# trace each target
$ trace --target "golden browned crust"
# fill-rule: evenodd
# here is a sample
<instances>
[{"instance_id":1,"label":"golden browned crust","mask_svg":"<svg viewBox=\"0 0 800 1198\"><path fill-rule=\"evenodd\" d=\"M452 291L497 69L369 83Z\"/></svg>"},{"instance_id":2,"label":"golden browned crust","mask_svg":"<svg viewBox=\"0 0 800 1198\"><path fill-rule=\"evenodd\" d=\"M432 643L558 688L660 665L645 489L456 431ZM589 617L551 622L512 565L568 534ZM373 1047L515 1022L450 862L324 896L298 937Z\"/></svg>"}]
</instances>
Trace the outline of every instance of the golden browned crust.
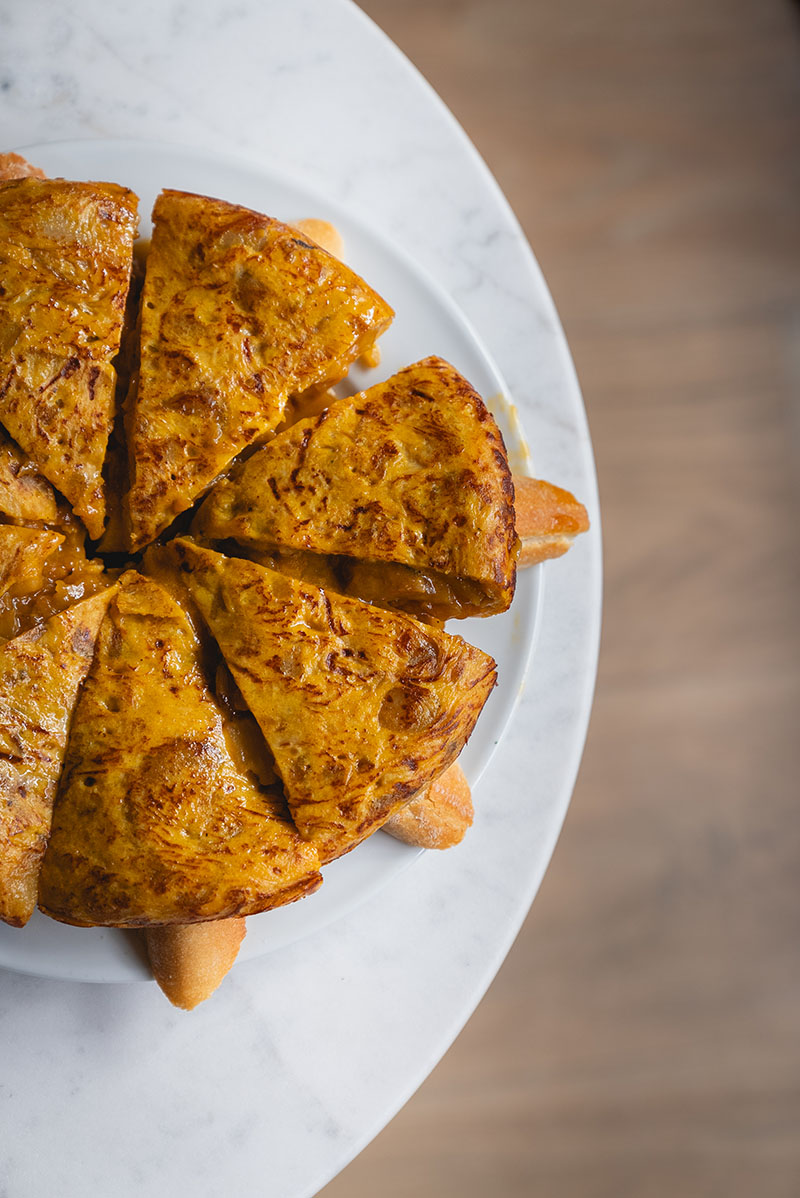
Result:
<instances>
[{"instance_id":1,"label":"golden browned crust","mask_svg":"<svg viewBox=\"0 0 800 1198\"><path fill-rule=\"evenodd\" d=\"M317 847L322 864L350 850L452 763L468 738L497 677L491 657L438 628L429 627L404 614L386 611L293 580L244 560L227 558L184 539L171 543L189 588L274 756L292 815L301 834Z\"/></svg>"},{"instance_id":2,"label":"golden browned crust","mask_svg":"<svg viewBox=\"0 0 800 1198\"><path fill-rule=\"evenodd\" d=\"M57 506L53 489L28 456L16 446L0 425L0 515L12 522L54 522L57 517Z\"/></svg>"},{"instance_id":3,"label":"golden browned crust","mask_svg":"<svg viewBox=\"0 0 800 1198\"><path fill-rule=\"evenodd\" d=\"M140 926L196 922L270 909L312 892L320 883L316 854L282 814L282 802L234 764L227 749L221 715L201 672L198 641L182 609L157 583L131 572L123 577L100 630L95 657L75 712L48 845L40 878L39 905L48 915L74 925Z\"/></svg>"},{"instance_id":4,"label":"golden browned crust","mask_svg":"<svg viewBox=\"0 0 800 1198\"><path fill-rule=\"evenodd\" d=\"M452 366L433 356L354 397L333 402L321 415L298 421L255 453L206 497L192 528L204 540L236 539L240 544L267 552L274 549L344 556L349 564L342 589L362 599L440 618L493 614L508 609L514 593L516 544L511 476L501 432L478 394Z\"/></svg>"},{"instance_id":5,"label":"golden browned crust","mask_svg":"<svg viewBox=\"0 0 800 1198\"><path fill-rule=\"evenodd\" d=\"M5 183L0 189L0 376L0 421L49 481L67 498L93 538L100 537L106 515L102 471L113 414L115 375L112 359L118 352L137 221L135 195L117 184L45 180L30 176Z\"/></svg>"},{"instance_id":6,"label":"golden browned crust","mask_svg":"<svg viewBox=\"0 0 800 1198\"><path fill-rule=\"evenodd\" d=\"M79 603L0 647L0 919L14 926L24 926L35 908L39 868L50 829L52 808L62 764L70 720L80 686L90 666L96 635L111 595L110 590Z\"/></svg>"},{"instance_id":7,"label":"golden browned crust","mask_svg":"<svg viewBox=\"0 0 800 1198\"><path fill-rule=\"evenodd\" d=\"M589 529L589 520L585 507L569 492L546 481L514 475L516 526L521 545L518 563L520 567L530 566L566 553L577 535Z\"/></svg>"},{"instance_id":8,"label":"golden browned crust","mask_svg":"<svg viewBox=\"0 0 800 1198\"><path fill-rule=\"evenodd\" d=\"M201 924L177 925L146 929L147 948L154 978L173 1005L184 1010L190 1010L209 997L218 987L234 963L246 931L245 918L230 918Z\"/></svg>"},{"instance_id":9,"label":"golden browned crust","mask_svg":"<svg viewBox=\"0 0 800 1198\"><path fill-rule=\"evenodd\" d=\"M389 325L393 310L349 268L287 226L253 211L206 197L165 190L155 203L153 243L148 257L141 313L141 358L139 378L128 421L131 487L128 498L131 549L145 546L196 500L244 448L273 430L280 421L290 394L342 378L353 361Z\"/></svg>"},{"instance_id":10,"label":"golden browned crust","mask_svg":"<svg viewBox=\"0 0 800 1198\"><path fill-rule=\"evenodd\" d=\"M439 778L430 783L428 787L397 812L384 824L383 829L397 839L415 847L435 849L445 849L459 844L473 821L474 812L469 784L458 762L454 762Z\"/></svg>"}]
</instances>

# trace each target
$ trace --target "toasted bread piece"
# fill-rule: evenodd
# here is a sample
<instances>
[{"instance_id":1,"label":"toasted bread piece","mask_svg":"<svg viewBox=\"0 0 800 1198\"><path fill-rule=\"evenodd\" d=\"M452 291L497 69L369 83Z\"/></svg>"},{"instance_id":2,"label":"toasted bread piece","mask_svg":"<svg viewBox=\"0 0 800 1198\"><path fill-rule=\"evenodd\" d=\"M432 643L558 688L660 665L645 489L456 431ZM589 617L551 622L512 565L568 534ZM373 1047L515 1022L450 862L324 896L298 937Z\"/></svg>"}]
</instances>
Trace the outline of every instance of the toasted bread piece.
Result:
<instances>
[{"instance_id":1,"label":"toasted bread piece","mask_svg":"<svg viewBox=\"0 0 800 1198\"><path fill-rule=\"evenodd\" d=\"M589 520L585 507L569 492L546 481L514 475L516 526L521 545L518 567L523 568L566 553L577 535L589 529Z\"/></svg>"},{"instance_id":2,"label":"toasted bread piece","mask_svg":"<svg viewBox=\"0 0 800 1198\"><path fill-rule=\"evenodd\" d=\"M173 925L146 929L148 954L155 979L172 1004L181 1009L190 1010L209 997L218 987L234 963L246 931L246 920L242 916L190 925Z\"/></svg>"},{"instance_id":3,"label":"toasted bread piece","mask_svg":"<svg viewBox=\"0 0 800 1198\"><path fill-rule=\"evenodd\" d=\"M340 232L333 224L327 221L315 218L305 218L293 222L291 227L296 230L303 236L313 241L339 260L344 261L344 241Z\"/></svg>"},{"instance_id":4,"label":"toasted bread piece","mask_svg":"<svg viewBox=\"0 0 800 1198\"><path fill-rule=\"evenodd\" d=\"M235 538L241 545L265 551L343 555L343 589L357 598L440 619L491 614L506 610L514 596L516 543L511 475L501 434L479 395L452 366L432 356L351 398L337 400L318 416L300 420L265 444L213 489L200 508L192 530L205 541Z\"/></svg>"},{"instance_id":5,"label":"toasted bread piece","mask_svg":"<svg viewBox=\"0 0 800 1198\"><path fill-rule=\"evenodd\" d=\"M89 669L97 633L113 591L108 590L73 606L0 647L0 920L21 928L35 909L39 868L50 830L52 810L65 749L69 725L80 686Z\"/></svg>"},{"instance_id":6,"label":"toasted bread piece","mask_svg":"<svg viewBox=\"0 0 800 1198\"><path fill-rule=\"evenodd\" d=\"M45 477L67 498L93 538L101 536L106 512L102 470L114 412L115 373L112 361L119 348L137 221L135 195L117 184L45 180L30 176L6 182L0 192L0 421Z\"/></svg>"},{"instance_id":7,"label":"toasted bread piece","mask_svg":"<svg viewBox=\"0 0 800 1198\"><path fill-rule=\"evenodd\" d=\"M283 801L234 764L227 749L220 712L202 673L198 640L182 608L157 583L132 572L124 575L100 630L95 658L75 711L49 842L40 877L39 905L48 914L69 924L130 927L193 922L252 913L282 905L313 891L320 883L315 850L301 839L283 812Z\"/></svg>"},{"instance_id":8,"label":"toasted bread piece","mask_svg":"<svg viewBox=\"0 0 800 1198\"><path fill-rule=\"evenodd\" d=\"M412 846L433 849L445 849L459 844L473 821L474 812L469 784L458 762L454 762L441 776L429 784L427 788L394 814L383 826L383 831Z\"/></svg>"},{"instance_id":9,"label":"toasted bread piece","mask_svg":"<svg viewBox=\"0 0 800 1198\"><path fill-rule=\"evenodd\" d=\"M184 570L184 578L272 752L295 823L303 836L316 846L323 864L350 850L452 763L468 738L496 679L495 664L488 655L438 628L429 627L404 614L387 611L298 582L245 560L229 558L181 539L170 546Z\"/></svg>"},{"instance_id":10,"label":"toasted bread piece","mask_svg":"<svg viewBox=\"0 0 800 1198\"><path fill-rule=\"evenodd\" d=\"M349 268L284 224L249 210L216 199L167 190L158 197L153 211L154 231L147 265L141 312L141 363L128 420L131 488L127 499L132 551L148 544L203 493L243 449L271 432L280 421L290 395L343 378L352 362L386 329L393 315L391 308Z\"/></svg>"},{"instance_id":11,"label":"toasted bread piece","mask_svg":"<svg viewBox=\"0 0 800 1198\"><path fill-rule=\"evenodd\" d=\"M7 181L29 177L44 179L46 175L40 168L36 167L21 155L13 152L0 153L0 186Z\"/></svg>"},{"instance_id":12,"label":"toasted bread piece","mask_svg":"<svg viewBox=\"0 0 800 1198\"><path fill-rule=\"evenodd\" d=\"M57 504L53 489L28 456L16 446L0 425L0 515L13 523L42 522L54 522L57 518Z\"/></svg>"}]
</instances>

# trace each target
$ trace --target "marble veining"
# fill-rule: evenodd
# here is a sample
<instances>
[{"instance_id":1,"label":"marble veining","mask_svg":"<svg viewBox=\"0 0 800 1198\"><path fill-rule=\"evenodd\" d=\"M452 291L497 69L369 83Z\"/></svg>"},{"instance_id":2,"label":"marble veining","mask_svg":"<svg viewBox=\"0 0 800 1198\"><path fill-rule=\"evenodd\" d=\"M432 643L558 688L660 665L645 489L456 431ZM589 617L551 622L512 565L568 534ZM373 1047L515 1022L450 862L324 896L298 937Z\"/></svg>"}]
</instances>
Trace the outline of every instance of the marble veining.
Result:
<instances>
[{"instance_id":1,"label":"marble veining","mask_svg":"<svg viewBox=\"0 0 800 1198\"><path fill-rule=\"evenodd\" d=\"M595 531L546 574L546 590L534 666L503 748L476 789L477 825L456 853L424 856L385 890L341 921L285 949L237 967L216 997L190 1015L172 1010L152 983L106 986L31 979L0 971L0 1111L5 1134L0 1163L0 1194L13 1198L98 1194L211 1197L227 1191L260 1198L309 1198L378 1131L425 1077L465 1022L500 964L539 885L571 794L590 706L599 624L600 544L592 455L582 405L560 327L538 269L496 185L444 108L395 49L348 0L147 1L129 7L79 0L68 7L49 0L22 5L0 0L0 143L5 147L77 137L131 137L245 152L312 180L393 237L443 284L476 327L506 379L529 437L534 470L572 487L589 503Z\"/></svg>"}]
</instances>

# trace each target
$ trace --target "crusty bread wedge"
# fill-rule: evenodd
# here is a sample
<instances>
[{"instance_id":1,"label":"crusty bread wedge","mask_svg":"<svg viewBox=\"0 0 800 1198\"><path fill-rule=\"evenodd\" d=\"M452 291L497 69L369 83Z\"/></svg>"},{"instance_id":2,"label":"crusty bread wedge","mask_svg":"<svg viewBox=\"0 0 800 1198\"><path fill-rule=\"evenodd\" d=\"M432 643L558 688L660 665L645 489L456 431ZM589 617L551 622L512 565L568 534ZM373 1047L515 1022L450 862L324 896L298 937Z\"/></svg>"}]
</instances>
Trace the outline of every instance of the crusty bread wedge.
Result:
<instances>
[{"instance_id":1,"label":"crusty bread wedge","mask_svg":"<svg viewBox=\"0 0 800 1198\"><path fill-rule=\"evenodd\" d=\"M517 565L521 568L534 565L545 560L561 556L568 551L577 535L589 530L589 520L585 507L569 492L546 481L515 475L513 479L515 496L516 531L522 545Z\"/></svg>"},{"instance_id":2,"label":"crusty bread wedge","mask_svg":"<svg viewBox=\"0 0 800 1198\"><path fill-rule=\"evenodd\" d=\"M469 784L457 760L423 791L393 815L383 826L383 830L405 843L415 847L441 850L458 845L473 822L474 812Z\"/></svg>"},{"instance_id":3,"label":"crusty bread wedge","mask_svg":"<svg viewBox=\"0 0 800 1198\"><path fill-rule=\"evenodd\" d=\"M209 997L218 987L234 963L246 931L245 917L233 917L227 919L198 924L166 926L146 929L147 948L154 978L172 1004L181 1009L190 1010Z\"/></svg>"},{"instance_id":4,"label":"crusty bread wedge","mask_svg":"<svg viewBox=\"0 0 800 1198\"><path fill-rule=\"evenodd\" d=\"M30 177L42 179L46 178L45 173L22 156L13 152L0 153L0 185L7 181Z\"/></svg>"},{"instance_id":5,"label":"crusty bread wedge","mask_svg":"<svg viewBox=\"0 0 800 1198\"><path fill-rule=\"evenodd\" d=\"M290 226L340 260L344 262L344 242L340 231L330 222L314 218L308 218L295 221Z\"/></svg>"}]
</instances>

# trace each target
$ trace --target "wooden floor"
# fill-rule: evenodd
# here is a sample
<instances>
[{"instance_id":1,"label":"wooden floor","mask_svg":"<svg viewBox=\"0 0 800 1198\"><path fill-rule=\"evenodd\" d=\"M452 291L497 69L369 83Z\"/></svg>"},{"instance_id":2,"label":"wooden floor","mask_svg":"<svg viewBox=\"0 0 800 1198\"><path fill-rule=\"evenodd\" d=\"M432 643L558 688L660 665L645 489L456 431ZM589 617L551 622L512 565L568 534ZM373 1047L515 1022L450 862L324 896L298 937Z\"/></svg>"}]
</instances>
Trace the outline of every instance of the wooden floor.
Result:
<instances>
[{"instance_id":1,"label":"wooden floor","mask_svg":"<svg viewBox=\"0 0 800 1198\"><path fill-rule=\"evenodd\" d=\"M529 1198L707 1198L796 1198L800 1193L800 503L800 7L783 0L364 0L363 7L413 59L458 116L495 172L527 231L556 299L582 380L599 470L606 548L606 611L597 698L581 775L560 845L524 930L490 992L443 1063L384 1133L324 1193L325 1198Z\"/></svg>"}]
</instances>

